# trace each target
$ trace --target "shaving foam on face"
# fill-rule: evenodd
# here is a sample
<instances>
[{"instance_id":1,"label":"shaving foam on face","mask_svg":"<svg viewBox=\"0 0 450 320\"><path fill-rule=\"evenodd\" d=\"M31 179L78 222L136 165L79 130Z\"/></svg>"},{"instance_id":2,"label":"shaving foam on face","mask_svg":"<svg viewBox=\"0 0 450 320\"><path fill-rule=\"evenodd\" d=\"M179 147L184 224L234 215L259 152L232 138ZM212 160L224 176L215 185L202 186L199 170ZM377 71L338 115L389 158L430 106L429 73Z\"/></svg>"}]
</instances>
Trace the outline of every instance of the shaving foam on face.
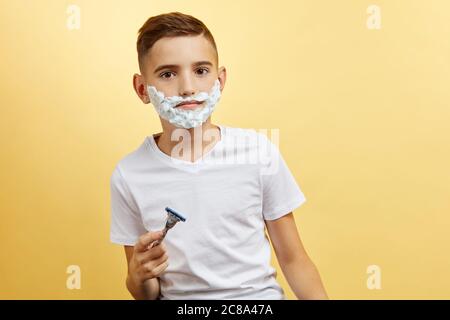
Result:
<instances>
[{"instance_id":1,"label":"shaving foam on face","mask_svg":"<svg viewBox=\"0 0 450 320\"><path fill-rule=\"evenodd\" d=\"M220 83L218 79L216 79L212 88L209 93L205 92L200 92L190 97L185 98L178 96L165 97L164 93L158 90L153 86L147 84L147 91L151 102L160 116L174 125L183 128L187 129L199 126L200 125L207 120L214 110L217 103L220 99L221 95L220 88ZM191 110L187 110L180 108L175 108L176 105L183 102L193 101L194 100L203 102L198 108Z\"/></svg>"}]
</instances>

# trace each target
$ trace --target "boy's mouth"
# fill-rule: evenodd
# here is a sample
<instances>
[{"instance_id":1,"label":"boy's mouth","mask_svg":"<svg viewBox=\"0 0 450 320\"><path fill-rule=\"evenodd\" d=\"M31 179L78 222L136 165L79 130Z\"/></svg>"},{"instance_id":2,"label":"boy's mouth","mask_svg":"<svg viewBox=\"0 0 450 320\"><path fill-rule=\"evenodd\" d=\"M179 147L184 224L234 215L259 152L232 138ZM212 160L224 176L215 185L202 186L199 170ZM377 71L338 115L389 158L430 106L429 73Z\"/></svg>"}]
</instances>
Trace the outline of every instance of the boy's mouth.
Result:
<instances>
[{"instance_id":1,"label":"boy's mouth","mask_svg":"<svg viewBox=\"0 0 450 320\"><path fill-rule=\"evenodd\" d=\"M194 101L189 101L183 102L177 105L175 108L180 108L190 110L195 109L199 107L204 103L200 101L192 100Z\"/></svg>"}]
</instances>

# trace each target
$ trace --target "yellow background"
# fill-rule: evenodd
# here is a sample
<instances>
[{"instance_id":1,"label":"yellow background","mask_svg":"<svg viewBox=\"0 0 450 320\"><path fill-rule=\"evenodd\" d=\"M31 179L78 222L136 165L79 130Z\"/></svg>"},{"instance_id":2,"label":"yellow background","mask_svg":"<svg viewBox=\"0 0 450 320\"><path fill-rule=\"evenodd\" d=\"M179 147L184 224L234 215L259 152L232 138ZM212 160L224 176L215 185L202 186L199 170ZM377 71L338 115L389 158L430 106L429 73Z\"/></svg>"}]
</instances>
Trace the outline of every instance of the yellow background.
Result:
<instances>
[{"instance_id":1,"label":"yellow background","mask_svg":"<svg viewBox=\"0 0 450 320\"><path fill-rule=\"evenodd\" d=\"M110 200L108 180L117 161L141 144L145 136L161 131L159 120L152 106L142 104L132 89L132 76L138 69L135 45L138 29L149 16L176 10L196 16L210 28L217 42L221 65L227 66L228 78L222 99L212 121L235 127L280 129L280 149L308 201L294 213L305 246L320 272L330 298L341 299L450 298L450 169L450 89L450 2L446 0L346 1L231 1L190 0L152 1L23 1L2 0L0 14L0 103L1 107L0 210L0 299L131 299L125 287L126 263L123 247L109 243ZM372 4L380 5L382 29L370 30L366 27L367 7ZM67 6L76 3L81 9L81 29L69 30L66 26ZM366 286L368 265L378 265L381 269L381 290L369 290ZM81 290L68 290L66 267L77 264L81 269ZM294 298L280 271L279 279L290 299Z\"/></svg>"}]
</instances>

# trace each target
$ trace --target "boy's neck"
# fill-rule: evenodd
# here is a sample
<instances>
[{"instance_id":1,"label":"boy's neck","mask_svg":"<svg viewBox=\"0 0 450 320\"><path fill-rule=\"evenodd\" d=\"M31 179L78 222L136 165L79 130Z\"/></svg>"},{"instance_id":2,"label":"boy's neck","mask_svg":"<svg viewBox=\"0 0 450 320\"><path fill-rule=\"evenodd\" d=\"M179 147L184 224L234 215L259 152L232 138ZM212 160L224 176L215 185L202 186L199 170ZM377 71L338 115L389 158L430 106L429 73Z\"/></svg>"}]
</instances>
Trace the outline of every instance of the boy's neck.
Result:
<instances>
[{"instance_id":1,"label":"boy's neck","mask_svg":"<svg viewBox=\"0 0 450 320\"><path fill-rule=\"evenodd\" d=\"M220 129L217 125L211 123L209 118L199 127L187 129L184 133L189 134L191 142L190 150L191 152L190 161L194 162L205 154L214 147L217 142L222 139ZM169 156L179 158L184 157L188 157L188 155L178 155L172 154L173 148L183 142L183 138L175 138L172 141L172 133L178 128L172 125L163 125L163 132L159 134L155 137L155 141L160 150ZM188 146L184 146L183 150L188 150ZM204 134L207 132L208 130L208 134Z\"/></svg>"}]
</instances>

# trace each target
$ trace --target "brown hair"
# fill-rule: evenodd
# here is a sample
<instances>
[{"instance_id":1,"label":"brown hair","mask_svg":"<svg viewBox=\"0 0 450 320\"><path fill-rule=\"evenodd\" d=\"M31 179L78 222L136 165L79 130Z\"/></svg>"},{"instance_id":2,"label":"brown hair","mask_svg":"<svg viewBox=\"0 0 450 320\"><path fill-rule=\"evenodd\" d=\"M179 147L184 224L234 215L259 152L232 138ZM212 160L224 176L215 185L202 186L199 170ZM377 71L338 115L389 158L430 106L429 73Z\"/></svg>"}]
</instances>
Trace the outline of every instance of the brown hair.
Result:
<instances>
[{"instance_id":1,"label":"brown hair","mask_svg":"<svg viewBox=\"0 0 450 320\"><path fill-rule=\"evenodd\" d=\"M213 37L206 25L195 17L178 12L172 12L151 17L147 20L139 30L137 42L137 47L139 67L142 73L144 58L156 41L164 37L167 37L204 35L207 40L209 40L216 52L216 59L218 63L218 57L217 48Z\"/></svg>"}]
</instances>

